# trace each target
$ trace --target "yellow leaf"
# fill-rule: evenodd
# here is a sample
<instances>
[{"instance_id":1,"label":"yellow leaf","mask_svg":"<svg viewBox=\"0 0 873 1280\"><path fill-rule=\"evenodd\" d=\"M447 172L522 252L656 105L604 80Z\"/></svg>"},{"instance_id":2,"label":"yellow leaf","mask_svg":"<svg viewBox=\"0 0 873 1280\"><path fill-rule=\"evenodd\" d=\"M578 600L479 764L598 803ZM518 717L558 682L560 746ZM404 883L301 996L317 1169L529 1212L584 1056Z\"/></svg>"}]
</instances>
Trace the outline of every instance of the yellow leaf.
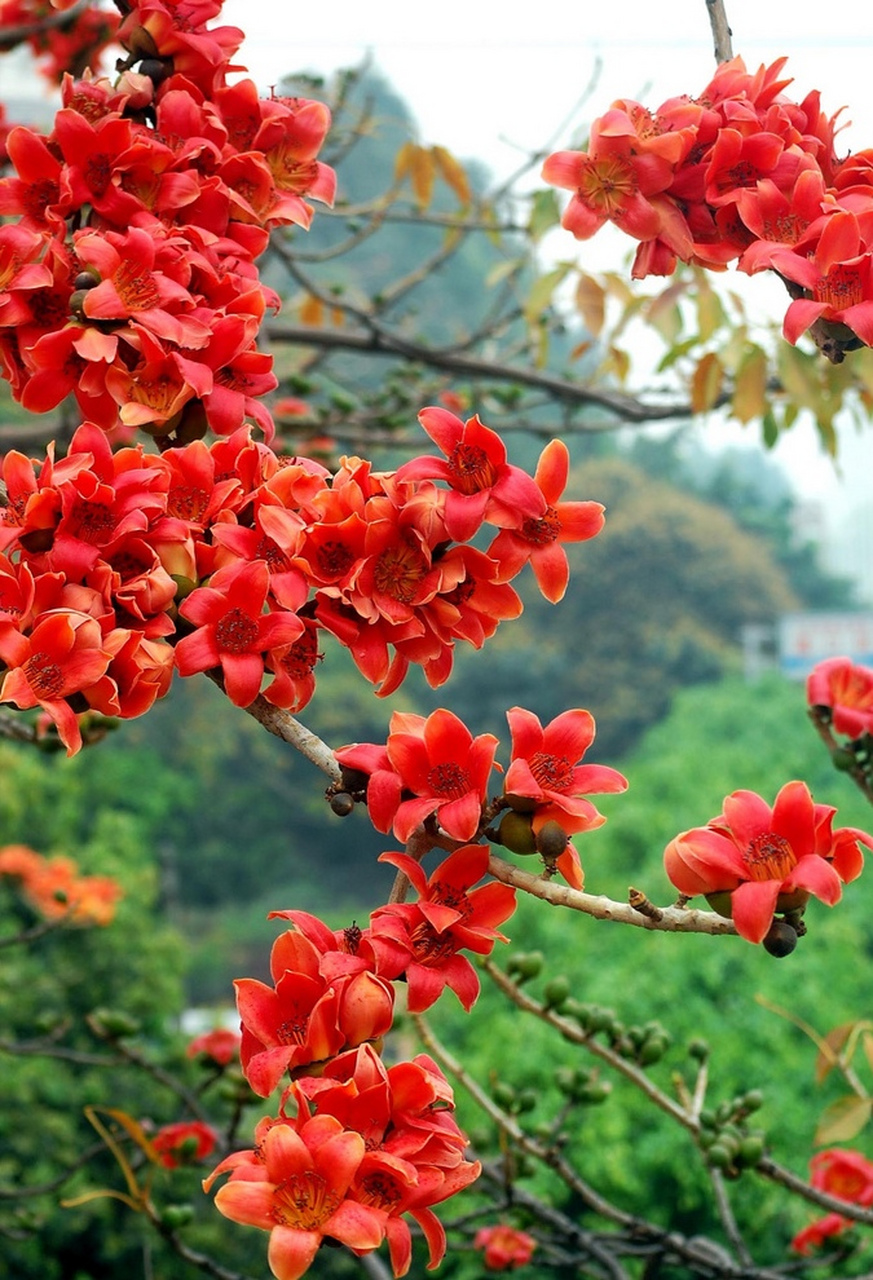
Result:
<instances>
[{"instance_id":1,"label":"yellow leaf","mask_svg":"<svg viewBox=\"0 0 873 1280\"><path fill-rule=\"evenodd\" d=\"M732 399L732 414L741 423L746 424L752 420L763 416L767 406L767 358L765 353L759 346L751 346L743 357L737 372Z\"/></svg>"},{"instance_id":2,"label":"yellow leaf","mask_svg":"<svg viewBox=\"0 0 873 1280\"><path fill-rule=\"evenodd\" d=\"M412 154L416 148L414 143L407 141L400 147L395 158L394 175L396 181L401 181L410 171L411 160Z\"/></svg>"},{"instance_id":3,"label":"yellow leaf","mask_svg":"<svg viewBox=\"0 0 873 1280\"><path fill-rule=\"evenodd\" d=\"M317 298L308 294L299 306L299 317L302 324L312 327L320 327L323 321L324 309L323 303Z\"/></svg>"},{"instance_id":4,"label":"yellow leaf","mask_svg":"<svg viewBox=\"0 0 873 1280\"><path fill-rule=\"evenodd\" d=\"M612 369L621 383L625 382L630 366L630 358L627 352L623 349L613 346L609 347L608 359L605 363L607 367Z\"/></svg>"},{"instance_id":5,"label":"yellow leaf","mask_svg":"<svg viewBox=\"0 0 873 1280\"><path fill-rule=\"evenodd\" d=\"M416 202L420 209L426 209L430 202L436 170L436 163L430 150L422 147L414 147L410 157L410 178Z\"/></svg>"},{"instance_id":6,"label":"yellow leaf","mask_svg":"<svg viewBox=\"0 0 873 1280\"><path fill-rule=\"evenodd\" d=\"M448 150L441 146L434 146L431 151L442 178L457 196L460 203L464 206L470 202L471 194L466 172L461 164Z\"/></svg>"},{"instance_id":7,"label":"yellow leaf","mask_svg":"<svg viewBox=\"0 0 873 1280\"><path fill-rule=\"evenodd\" d=\"M526 264L526 259L512 258L498 263L490 269L485 278L486 287L492 287L518 272L520 268Z\"/></svg>"},{"instance_id":8,"label":"yellow leaf","mask_svg":"<svg viewBox=\"0 0 873 1280\"><path fill-rule=\"evenodd\" d=\"M570 359L574 360L578 359L589 351L593 345L591 341L585 341L578 344L570 351Z\"/></svg>"},{"instance_id":9,"label":"yellow leaf","mask_svg":"<svg viewBox=\"0 0 873 1280\"><path fill-rule=\"evenodd\" d=\"M605 305L606 293L602 285L593 277L580 271L575 296L576 305L584 321L586 329L594 338L601 333L605 319Z\"/></svg>"},{"instance_id":10,"label":"yellow leaf","mask_svg":"<svg viewBox=\"0 0 873 1280\"><path fill-rule=\"evenodd\" d=\"M698 287L696 302L697 308L699 334L702 341L707 342L725 320L724 311L719 297L709 285L705 283Z\"/></svg>"},{"instance_id":11,"label":"yellow leaf","mask_svg":"<svg viewBox=\"0 0 873 1280\"><path fill-rule=\"evenodd\" d=\"M553 270L538 278L533 284L524 307L524 314L529 323L535 323L550 304L555 290L565 278L570 268L569 264L562 264Z\"/></svg>"},{"instance_id":12,"label":"yellow leaf","mask_svg":"<svg viewBox=\"0 0 873 1280\"><path fill-rule=\"evenodd\" d=\"M682 330L682 318L678 303L679 298L686 292L686 286L680 282L668 287L652 299L646 311L646 319L668 344L674 344Z\"/></svg>"},{"instance_id":13,"label":"yellow leaf","mask_svg":"<svg viewBox=\"0 0 873 1280\"><path fill-rule=\"evenodd\" d=\"M813 1141L816 1146L824 1146L853 1140L866 1125L870 1117L873 1100L850 1095L837 1100L826 1108L818 1124Z\"/></svg>"},{"instance_id":14,"label":"yellow leaf","mask_svg":"<svg viewBox=\"0 0 873 1280\"><path fill-rule=\"evenodd\" d=\"M707 353L699 361L692 377L691 386L691 405L694 413L702 413L712 408L717 401L721 390L724 370L717 353Z\"/></svg>"}]
</instances>

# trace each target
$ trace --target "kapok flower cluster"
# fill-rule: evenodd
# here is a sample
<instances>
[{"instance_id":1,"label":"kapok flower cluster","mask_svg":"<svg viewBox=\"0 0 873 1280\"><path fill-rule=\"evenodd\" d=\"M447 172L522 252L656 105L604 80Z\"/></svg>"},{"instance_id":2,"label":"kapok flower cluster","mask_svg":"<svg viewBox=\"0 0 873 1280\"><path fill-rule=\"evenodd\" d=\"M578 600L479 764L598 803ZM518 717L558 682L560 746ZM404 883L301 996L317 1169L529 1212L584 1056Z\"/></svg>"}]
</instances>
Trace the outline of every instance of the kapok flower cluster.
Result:
<instances>
[{"instance_id":1,"label":"kapok flower cluster","mask_svg":"<svg viewBox=\"0 0 873 1280\"><path fill-rule=\"evenodd\" d=\"M360 458L345 458L334 475L314 460L281 457L242 428L209 446L200 440L155 455L133 445L112 453L106 435L93 423L78 428L63 462L49 449L39 465L14 450L1 461L6 500L0 525L0 701L47 712L71 755L82 743L78 714L88 711L125 718L140 715L167 692L174 669L185 675L218 670L233 704L249 706L269 677L264 696L275 706L298 711L313 695L320 634L329 633L350 651L360 671L385 694L397 688L414 662L435 686L449 677L456 640L481 647L503 619L519 616L522 602L508 582L528 557L552 555L545 586L552 597L567 571L562 542L594 536L603 525L603 508L595 502L549 504L547 495L566 482L566 449L556 442L546 447L535 478L506 462L500 439L474 418L467 458L481 450L482 474L460 494L475 501L461 521L450 513L458 491L406 474L379 473ZM474 537L487 520L499 529L487 552L453 539ZM454 418L459 437L471 427Z\"/></svg>"},{"instance_id":2,"label":"kapok flower cluster","mask_svg":"<svg viewBox=\"0 0 873 1280\"><path fill-rule=\"evenodd\" d=\"M498 883L479 884L488 870L488 848L473 844L457 849L426 878L418 863L400 852L383 856L408 875L419 895L418 902L387 904L372 913L369 926L334 931L309 913L293 910L270 913L292 925L276 939L271 955L272 985L250 978L235 981L242 1032L240 1058L243 1074L254 1091L266 1098L290 1075L277 1118L264 1118L256 1128L254 1149L233 1154L220 1163L203 1185L208 1190L216 1177L229 1172L231 1180L217 1192L216 1205L228 1218L270 1230L269 1263L277 1280L295 1280L306 1271L325 1237L339 1240L357 1252L369 1252L387 1239L395 1277L408 1273L413 1249L404 1213L416 1220L428 1243L432 1268L445 1252L445 1233L430 1207L467 1186L479 1175L479 1164L463 1159L467 1141L454 1120L452 1090L435 1064L423 1055L387 1068L379 1056L383 1038L393 1023L396 980L407 982L409 1011L423 1012L450 986L468 1011L479 993L478 977L461 949L487 955L497 940L506 940L497 928L515 911L515 890Z\"/></svg>"},{"instance_id":3,"label":"kapok flower cluster","mask_svg":"<svg viewBox=\"0 0 873 1280\"><path fill-rule=\"evenodd\" d=\"M467 1141L454 1120L452 1090L435 1063L426 1054L388 1068L367 1044L334 1059L319 1077L299 1080L286 1089L277 1118L267 1117L256 1126L254 1148L226 1157L203 1184L208 1191L216 1177L228 1172L229 1180L216 1192L216 1206L226 1217L270 1232L269 1263L276 1280L296 1280L306 1272L325 1238L343 1243L359 1255L371 1252L387 1239L393 1272L397 1278L408 1273L412 1257L412 1239L404 1215L409 1215L422 1231L429 1249L428 1270L438 1266L446 1247L445 1233L431 1207L468 1186L480 1173L480 1164L463 1159Z\"/></svg>"},{"instance_id":4,"label":"kapok flower cluster","mask_svg":"<svg viewBox=\"0 0 873 1280\"><path fill-rule=\"evenodd\" d=\"M811 708L825 711L835 732L852 740L873 736L873 670L846 657L833 657L818 663L807 678L807 700Z\"/></svg>"},{"instance_id":5,"label":"kapok flower cluster","mask_svg":"<svg viewBox=\"0 0 873 1280\"><path fill-rule=\"evenodd\" d=\"M137 0L127 11L116 37L129 52L118 80L64 78L61 108L47 138L24 126L11 129L5 142L13 173L0 181L0 213L13 220L0 227L0 370L18 400L33 413L51 410L72 392L86 418L107 431L119 424L183 442L202 437L208 429L227 436L251 418L270 438L274 423L259 398L277 386L270 357L256 349L256 336L267 308L278 308L279 298L260 281L256 260L267 246L270 228L289 223L307 227L313 214L307 198L333 202L335 174L317 158L331 119L326 105L305 99L261 98L250 79L228 86L226 76L243 35L236 27L207 27L222 7L212 0L193 6L184 0Z\"/></svg>"},{"instance_id":6,"label":"kapok flower cluster","mask_svg":"<svg viewBox=\"0 0 873 1280\"><path fill-rule=\"evenodd\" d=\"M14 883L31 908L46 920L60 920L82 926L106 926L113 920L117 902L122 896L122 889L116 880L108 876L81 876L75 859L64 856L47 857L23 845L8 845L0 848L0 879L5 877Z\"/></svg>"},{"instance_id":7,"label":"kapok flower cluster","mask_svg":"<svg viewBox=\"0 0 873 1280\"><path fill-rule=\"evenodd\" d=\"M751 73L738 57L722 64L698 98L672 97L653 111L630 99L618 100L592 127L588 150L555 152L543 165L544 180L574 192L562 222L577 238L589 238L609 219L640 242L632 272L635 278L672 274L679 260L718 270L734 260L748 274L772 268L788 282L793 299L784 320L784 335L792 344L817 320L847 325L864 345L873 345L873 151L863 150L842 160L835 154L836 117L822 113L819 91L812 91L798 104L782 92L792 81L781 77L786 58Z\"/></svg>"},{"instance_id":8,"label":"kapok flower cluster","mask_svg":"<svg viewBox=\"0 0 873 1280\"><path fill-rule=\"evenodd\" d=\"M356 743L335 752L352 792L365 798L374 827L405 842L420 824L427 822L443 835L463 843L484 834L518 854L540 854L550 871L559 870L573 887L583 888L583 876L578 854L568 836L598 828L605 820L586 795L623 792L628 780L612 767L579 763L596 735L593 717L584 708L564 712L544 727L532 712L516 707L507 713L512 739L511 756L501 798L489 802L488 795L499 740L488 733L474 738L467 726L449 710L439 709L426 718L408 713L393 713L387 744ZM409 870L405 856L403 868L422 893L420 868ZM488 825L503 811L504 815L495 833ZM399 867L400 854L382 856Z\"/></svg>"}]
</instances>

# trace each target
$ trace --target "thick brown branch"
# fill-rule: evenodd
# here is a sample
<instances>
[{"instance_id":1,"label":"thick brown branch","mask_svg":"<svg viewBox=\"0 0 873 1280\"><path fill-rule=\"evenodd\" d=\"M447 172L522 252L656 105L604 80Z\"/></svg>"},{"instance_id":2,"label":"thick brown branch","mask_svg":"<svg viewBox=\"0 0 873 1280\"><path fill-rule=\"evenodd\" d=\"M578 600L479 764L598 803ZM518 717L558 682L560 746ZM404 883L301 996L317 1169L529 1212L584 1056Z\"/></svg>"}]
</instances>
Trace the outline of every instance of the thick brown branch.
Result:
<instances>
[{"instance_id":1,"label":"thick brown branch","mask_svg":"<svg viewBox=\"0 0 873 1280\"><path fill-rule=\"evenodd\" d=\"M282 322L271 322L264 327L271 342L408 359L461 378L515 384L543 391L561 402L575 406L591 405L608 411L623 423L639 424L648 422L692 417L689 403L673 401L661 404L642 401L635 397L578 382L529 367L502 364L427 347L386 332L355 333L295 326Z\"/></svg>"},{"instance_id":2,"label":"thick brown branch","mask_svg":"<svg viewBox=\"0 0 873 1280\"><path fill-rule=\"evenodd\" d=\"M8 50L32 37L52 29L71 27L90 5L91 0L80 0L66 11L54 11L34 23L5 26L0 33L0 50Z\"/></svg>"},{"instance_id":3,"label":"thick brown branch","mask_svg":"<svg viewBox=\"0 0 873 1280\"><path fill-rule=\"evenodd\" d=\"M564 906L597 918L653 930L706 933L712 935L737 934L733 922L720 916L714 912L677 907L653 908L646 898L650 911L646 912L636 909L629 904L615 901L603 896L593 895L573 889L567 885L528 873L492 854L489 863L489 870L494 877L527 893L557 906Z\"/></svg>"}]
</instances>

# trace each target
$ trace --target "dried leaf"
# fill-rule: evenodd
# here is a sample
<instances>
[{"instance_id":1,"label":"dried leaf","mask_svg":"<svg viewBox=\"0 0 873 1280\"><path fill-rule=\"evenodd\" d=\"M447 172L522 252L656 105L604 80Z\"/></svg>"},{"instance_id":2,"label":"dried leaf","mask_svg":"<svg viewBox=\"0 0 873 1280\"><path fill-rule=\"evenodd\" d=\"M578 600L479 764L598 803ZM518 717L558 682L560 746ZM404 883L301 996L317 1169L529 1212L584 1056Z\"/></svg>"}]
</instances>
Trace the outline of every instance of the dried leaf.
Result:
<instances>
[{"instance_id":1,"label":"dried leaf","mask_svg":"<svg viewBox=\"0 0 873 1280\"><path fill-rule=\"evenodd\" d=\"M321 300L311 295L306 295L299 307L299 317L302 324L311 327L319 327L323 324L324 306Z\"/></svg>"},{"instance_id":2,"label":"dried leaf","mask_svg":"<svg viewBox=\"0 0 873 1280\"><path fill-rule=\"evenodd\" d=\"M615 373L620 383L625 383L630 367L630 356L625 350L614 346L610 346L608 354L608 358L605 362L605 367Z\"/></svg>"},{"instance_id":3,"label":"dried leaf","mask_svg":"<svg viewBox=\"0 0 873 1280\"><path fill-rule=\"evenodd\" d=\"M873 1099L859 1097L855 1095L849 1095L835 1101L826 1108L821 1117L813 1140L815 1145L824 1146L853 1140L867 1124L873 1107Z\"/></svg>"},{"instance_id":4,"label":"dried leaf","mask_svg":"<svg viewBox=\"0 0 873 1280\"><path fill-rule=\"evenodd\" d=\"M715 353L706 353L698 363L692 376L691 385L691 405L694 413L702 413L712 408L717 402L722 386L724 370L719 356Z\"/></svg>"},{"instance_id":5,"label":"dried leaf","mask_svg":"<svg viewBox=\"0 0 873 1280\"><path fill-rule=\"evenodd\" d=\"M453 191L462 205L470 204L471 193L466 173L462 165L448 150L441 146L432 146L431 151L432 155L441 176L445 182Z\"/></svg>"},{"instance_id":6,"label":"dried leaf","mask_svg":"<svg viewBox=\"0 0 873 1280\"><path fill-rule=\"evenodd\" d=\"M410 158L410 178L414 196L419 209L425 210L430 203L436 171L436 163L431 150L423 147L415 147Z\"/></svg>"},{"instance_id":7,"label":"dried leaf","mask_svg":"<svg viewBox=\"0 0 873 1280\"><path fill-rule=\"evenodd\" d=\"M397 153L395 158L394 173L395 180L399 182L410 172L411 158L416 146L411 141L407 141L400 148Z\"/></svg>"},{"instance_id":8,"label":"dried leaf","mask_svg":"<svg viewBox=\"0 0 873 1280\"><path fill-rule=\"evenodd\" d=\"M580 271L575 294L575 302L589 333L594 337L600 336L605 320L605 312L606 292L602 285L593 277Z\"/></svg>"},{"instance_id":9,"label":"dried leaf","mask_svg":"<svg viewBox=\"0 0 873 1280\"><path fill-rule=\"evenodd\" d=\"M767 407L767 358L765 353L760 347L752 345L744 356L737 371L731 405L733 417L744 424L763 416Z\"/></svg>"},{"instance_id":10,"label":"dried leaf","mask_svg":"<svg viewBox=\"0 0 873 1280\"><path fill-rule=\"evenodd\" d=\"M841 1051L849 1039L856 1026L854 1021L843 1024L832 1029L821 1039L822 1048L816 1058L815 1069L815 1079L817 1084L822 1084L830 1072L837 1064Z\"/></svg>"},{"instance_id":11,"label":"dried leaf","mask_svg":"<svg viewBox=\"0 0 873 1280\"><path fill-rule=\"evenodd\" d=\"M525 259L513 258L498 263L490 269L485 278L486 287L492 287L511 276L527 263Z\"/></svg>"}]
</instances>

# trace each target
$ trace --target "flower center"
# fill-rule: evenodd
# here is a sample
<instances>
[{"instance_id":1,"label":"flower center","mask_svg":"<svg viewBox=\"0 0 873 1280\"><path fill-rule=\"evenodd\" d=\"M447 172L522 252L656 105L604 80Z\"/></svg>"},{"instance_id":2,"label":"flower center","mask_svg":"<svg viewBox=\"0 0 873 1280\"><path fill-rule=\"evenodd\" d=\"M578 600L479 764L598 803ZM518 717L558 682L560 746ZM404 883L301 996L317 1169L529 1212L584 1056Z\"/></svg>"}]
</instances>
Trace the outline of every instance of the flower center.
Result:
<instances>
[{"instance_id":1,"label":"flower center","mask_svg":"<svg viewBox=\"0 0 873 1280\"><path fill-rule=\"evenodd\" d=\"M276 1034L280 1044L303 1044L308 1028L308 1018L288 1019L279 1024L276 1029Z\"/></svg>"},{"instance_id":2,"label":"flower center","mask_svg":"<svg viewBox=\"0 0 873 1280\"><path fill-rule=\"evenodd\" d=\"M326 578L339 578L346 574L355 560L354 554L347 544L340 541L328 540L319 546L316 555L316 559L320 575Z\"/></svg>"},{"instance_id":3,"label":"flower center","mask_svg":"<svg viewBox=\"0 0 873 1280\"><path fill-rule=\"evenodd\" d=\"M403 1193L396 1180L384 1171L378 1171L362 1178L357 1191L356 1199L361 1203L385 1210L390 1213L394 1207L403 1199Z\"/></svg>"},{"instance_id":4,"label":"flower center","mask_svg":"<svg viewBox=\"0 0 873 1280\"><path fill-rule=\"evenodd\" d=\"M205 489L193 486L179 485L170 490L167 503L167 515L190 521L198 521L203 515L208 505L209 495Z\"/></svg>"},{"instance_id":5,"label":"flower center","mask_svg":"<svg viewBox=\"0 0 873 1280\"><path fill-rule=\"evenodd\" d=\"M858 270L843 264L837 264L828 274L817 281L814 290L815 301L823 302L837 310L841 310L863 301L863 288Z\"/></svg>"},{"instance_id":6,"label":"flower center","mask_svg":"<svg viewBox=\"0 0 873 1280\"><path fill-rule=\"evenodd\" d=\"M471 494L490 487L496 482L496 471L483 448L461 442L456 445L448 461L449 466L455 478L455 488L466 494Z\"/></svg>"},{"instance_id":7,"label":"flower center","mask_svg":"<svg viewBox=\"0 0 873 1280\"><path fill-rule=\"evenodd\" d=\"M292 680L301 680L310 675L317 661L323 656L318 652L315 631L308 630L299 639L289 646L288 650L280 660L280 664Z\"/></svg>"},{"instance_id":8,"label":"flower center","mask_svg":"<svg viewBox=\"0 0 873 1280\"><path fill-rule=\"evenodd\" d=\"M459 911L464 919L468 918L473 912L473 907L467 894L461 889L442 881L438 881L434 884L432 892L433 899L444 905Z\"/></svg>"},{"instance_id":9,"label":"flower center","mask_svg":"<svg viewBox=\"0 0 873 1280\"><path fill-rule=\"evenodd\" d=\"M410 937L411 948L416 962L426 967L432 967L439 968L456 954L456 947L450 937L438 935L428 923L424 922L416 927Z\"/></svg>"},{"instance_id":10,"label":"flower center","mask_svg":"<svg viewBox=\"0 0 873 1280\"><path fill-rule=\"evenodd\" d=\"M458 799L470 790L470 780L468 771L453 762L447 762L434 767L428 772L427 781L432 794L442 797Z\"/></svg>"},{"instance_id":11,"label":"flower center","mask_svg":"<svg viewBox=\"0 0 873 1280\"><path fill-rule=\"evenodd\" d=\"M578 193L583 203L612 219L638 190L637 177L632 165L620 156L607 156L596 160L590 158L584 163Z\"/></svg>"},{"instance_id":12,"label":"flower center","mask_svg":"<svg viewBox=\"0 0 873 1280\"><path fill-rule=\"evenodd\" d=\"M339 1197L329 1189L324 1176L313 1170L298 1173L276 1186L273 1195L272 1216L278 1224L300 1230L315 1230L339 1207Z\"/></svg>"},{"instance_id":13,"label":"flower center","mask_svg":"<svg viewBox=\"0 0 873 1280\"><path fill-rule=\"evenodd\" d=\"M110 508L103 504L81 499L74 506L70 516L69 531L71 535L81 541L96 545L102 544L115 527L115 518Z\"/></svg>"},{"instance_id":14,"label":"flower center","mask_svg":"<svg viewBox=\"0 0 873 1280\"><path fill-rule=\"evenodd\" d=\"M116 272L114 278L114 284L120 299L128 311L138 311L155 307L159 301L159 294L152 274L131 262L123 262Z\"/></svg>"},{"instance_id":15,"label":"flower center","mask_svg":"<svg viewBox=\"0 0 873 1280\"><path fill-rule=\"evenodd\" d=\"M377 591L394 599L403 604L410 604L415 598L419 584L427 571L427 566L423 557L411 547L395 547L387 548L379 557L374 567L374 580Z\"/></svg>"},{"instance_id":16,"label":"flower center","mask_svg":"<svg viewBox=\"0 0 873 1280\"><path fill-rule=\"evenodd\" d=\"M234 653L249 652L258 638L258 626L256 621L236 607L225 614L216 626L216 642L219 648Z\"/></svg>"},{"instance_id":17,"label":"flower center","mask_svg":"<svg viewBox=\"0 0 873 1280\"><path fill-rule=\"evenodd\" d=\"M52 700L58 698L63 684L63 676L60 668L43 650L32 654L23 665L23 670L34 696L41 701Z\"/></svg>"},{"instance_id":18,"label":"flower center","mask_svg":"<svg viewBox=\"0 0 873 1280\"><path fill-rule=\"evenodd\" d=\"M783 881L796 866L797 860L789 843L784 837L772 832L766 832L754 838L742 856L749 873L749 879L757 882L773 880Z\"/></svg>"},{"instance_id":19,"label":"flower center","mask_svg":"<svg viewBox=\"0 0 873 1280\"><path fill-rule=\"evenodd\" d=\"M565 757L542 752L535 752L531 757L528 763L534 778L543 789L562 792L570 789L573 777L573 768L569 760Z\"/></svg>"},{"instance_id":20,"label":"flower center","mask_svg":"<svg viewBox=\"0 0 873 1280\"><path fill-rule=\"evenodd\" d=\"M536 519L530 518L525 520L520 531L520 536L528 542L540 546L548 545L557 540L560 532L560 522L554 507L550 506L544 515Z\"/></svg>"}]
</instances>

